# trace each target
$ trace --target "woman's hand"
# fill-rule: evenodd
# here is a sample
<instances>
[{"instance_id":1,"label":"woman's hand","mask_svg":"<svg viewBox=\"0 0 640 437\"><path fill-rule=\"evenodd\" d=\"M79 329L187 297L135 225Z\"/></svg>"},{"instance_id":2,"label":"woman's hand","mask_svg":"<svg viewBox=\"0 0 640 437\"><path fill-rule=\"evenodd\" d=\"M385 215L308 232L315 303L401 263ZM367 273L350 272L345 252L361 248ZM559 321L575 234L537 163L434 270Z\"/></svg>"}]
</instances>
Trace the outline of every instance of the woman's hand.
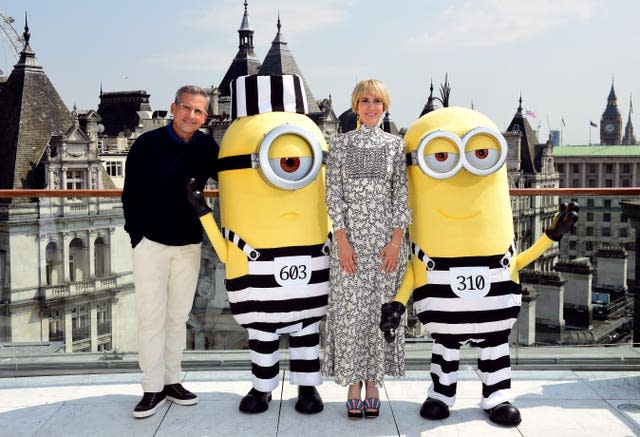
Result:
<instances>
[{"instance_id":1,"label":"woman's hand","mask_svg":"<svg viewBox=\"0 0 640 437\"><path fill-rule=\"evenodd\" d=\"M381 261L381 268L385 273L389 274L396 270L398 267L400 251L400 244L394 242L391 238L390 242L385 245L378 257Z\"/></svg>"},{"instance_id":2,"label":"woman's hand","mask_svg":"<svg viewBox=\"0 0 640 437\"><path fill-rule=\"evenodd\" d=\"M354 275L356 270L355 268L356 260L356 255L354 250L350 242L346 241L339 245L339 255L340 265L343 271L350 275Z\"/></svg>"},{"instance_id":3,"label":"woman's hand","mask_svg":"<svg viewBox=\"0 0 640 437\"><path fill-rule=\"evenodd\" d=\"M338 247L338 253L340 266L343 271L350 275L354 275L356 271L356 255L354 250L346 235L346 232L342 229L335 231L336 242Z\"/></svg>"}]
</instances>

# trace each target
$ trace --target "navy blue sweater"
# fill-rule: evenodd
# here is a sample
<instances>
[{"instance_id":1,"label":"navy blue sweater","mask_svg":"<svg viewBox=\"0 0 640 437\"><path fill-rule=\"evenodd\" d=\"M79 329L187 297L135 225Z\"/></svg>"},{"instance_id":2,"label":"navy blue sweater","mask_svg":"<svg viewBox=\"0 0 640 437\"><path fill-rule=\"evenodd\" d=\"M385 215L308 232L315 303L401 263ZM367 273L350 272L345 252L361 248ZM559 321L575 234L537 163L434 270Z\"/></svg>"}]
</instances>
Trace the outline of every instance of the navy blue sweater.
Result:
<instances>
[{"instance_id":1,"label":"navy blue sweater","mask_svg":"<svg viewBox=\"0 0 640 437\"><path fill-rule=\"evenodd\" d=\"M202 230L200 222L187 197L186 182L192 177L196 179L199 189L203 189L209 176L217 180L216 164L219 148L213 138L199 131L196 132L188 143L184 143L173 131L171 124L145 133L136 139L128 154L125 167L125 179L122 199L125 221L125 229L129 234L134 248L143 237L162 244L174 246L198 243L202 241Z\"/></svg>"}]
</instances>

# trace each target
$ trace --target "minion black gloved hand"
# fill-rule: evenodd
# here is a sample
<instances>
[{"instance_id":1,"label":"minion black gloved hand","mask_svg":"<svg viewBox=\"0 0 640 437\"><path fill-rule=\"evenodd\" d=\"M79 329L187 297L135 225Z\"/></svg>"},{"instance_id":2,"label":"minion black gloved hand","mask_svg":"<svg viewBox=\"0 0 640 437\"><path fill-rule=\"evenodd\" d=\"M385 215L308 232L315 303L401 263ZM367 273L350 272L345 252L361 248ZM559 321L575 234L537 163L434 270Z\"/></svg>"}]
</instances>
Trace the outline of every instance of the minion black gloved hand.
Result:
<instances>
[{"instance_id":1,"label":"minion black gloved hand","mask_svg":"<svg viewBox=\"0 0 640 437\"><path fill-rule=\"evenodd\" d=\"M194 178L190 178L186 186L188 199L194 209L199 217L201 217L211 212L210 208L207 204L202 192L198 189L196 181Z\"/></svg>"},{"instance_id":2,"label":"minion black gloved hand","mask_svg":"<svg viewBox=\"0 0 640 437\"><path fill-rule=\"evenodd\" d=\"M568 205L562 202L559 206L559 213L554 217L550 226L545 230L545 234L553 241L559 241L564 234L570 231L578 219L579 204L572 200Z\"/></svg>"},{"instance_id":3,"label":"minion black gloved hand","mask_svg":"<svg viewBox=\"0 0 640 437\"><path fill-rule=\"evenodd\" d=\"M394 330L400 326L401 318L405 311L405 305L397 301L391 301L383 304L381 308L381 314L380 329L384 332L385 340L390 343L394 341L395 337Z\"/></svg>"}]
</instances>

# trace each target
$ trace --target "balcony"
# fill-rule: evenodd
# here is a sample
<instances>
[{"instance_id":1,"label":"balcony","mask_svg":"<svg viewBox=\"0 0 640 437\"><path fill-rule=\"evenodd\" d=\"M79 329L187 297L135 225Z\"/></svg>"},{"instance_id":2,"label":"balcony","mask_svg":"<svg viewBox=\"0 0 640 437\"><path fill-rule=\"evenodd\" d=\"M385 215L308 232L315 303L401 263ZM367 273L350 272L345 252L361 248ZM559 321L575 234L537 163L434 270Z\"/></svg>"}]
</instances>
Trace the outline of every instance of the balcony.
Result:
<instances>
[{"instance_id":1,"label":"balcony","mask_svg":"<svg viewBox=\"0 0 640 437\"><path fill-rule=\"evenodd\" d=\"M554 345L524 345L519 334L511 346L514 403L522 411L523 423L513 430L491 424L478 406L481 388L474 349L463 348L457 401L448 419L431 423L417 414L428 390L431 343L425 332L407 340L407 377L386 379L380 393L382 402L381 417L374 420L349 421L343 408L347 390L327 378L318 389L325 402L325 411L315 416L303 416L294 411L296 389L288 383L288 352L282 350L281 382L266 413L254 416L240 414L236 405L251 387L249 352L243 346L242 330L235 326L227 310L223 291L210 288L216 283L216 259L210 247L203 247L203 267L213 276L202 279L194 304L183 362L183 383L199 395L200 403L190 408L167 403L152 417L136 421L130 414L141 395L135 340L132 279L126 235L123 231L118 191L55 191L21 192L0 190L0 197L44 198L42 205L22 204L11 210L0 204L0 240L21 235L11 248L0 247L0 335L5 343L0 343L0 435L218 435L287 436L344 435L434 435L615 436L640 435L640 325L640 305L637 301L636 250L628 261L628 290L619 291L610 279L598 291L613 289L610 302L565 303L565 308L580 314L593 304L594 325L623 335L606 337L603 345L594 340L593 330L563 326L573 334L572 340ZM59 285L42 285L46 239L58 239L62 263L71 237L82 241L88 258L85 281L65 282L62 268ZM640 200L640 189L567 189L535 190L521 189L510 192L519 205L531 204L530 196L559 196L564 199L594 196L613 200L612 205L619 211L620 200ZM83 333L83 352L68 352L77 338L65 339L63 330L48 333L50 312L58 311L62 318L68 305L88 305L90 324ZM98 237L111 254L104 263L106 276L96 276L93 257ZM575 242L575 248L560 247L560 256L577 256L587 238L582 229L565 240ZM628 215L630 226L628 250L637 248L635 217ZM97 307L110 309L110 323L97 323ZM110 337L112 350L99 352L100 342ZM569 266L565 275L581 275L582 270ZM531 311L534 326L542 301L538 296L538 309ZM546 314L539 320L558 322ZM8 233L9 227L20 228L20 233ZM88 205L76 212L73 205ZM527 236L534 238L534 230L527 230ZM562 318L562 309L554 314ZM418 332L420 323L412 323Z\"/></svg>"}]
</instances>

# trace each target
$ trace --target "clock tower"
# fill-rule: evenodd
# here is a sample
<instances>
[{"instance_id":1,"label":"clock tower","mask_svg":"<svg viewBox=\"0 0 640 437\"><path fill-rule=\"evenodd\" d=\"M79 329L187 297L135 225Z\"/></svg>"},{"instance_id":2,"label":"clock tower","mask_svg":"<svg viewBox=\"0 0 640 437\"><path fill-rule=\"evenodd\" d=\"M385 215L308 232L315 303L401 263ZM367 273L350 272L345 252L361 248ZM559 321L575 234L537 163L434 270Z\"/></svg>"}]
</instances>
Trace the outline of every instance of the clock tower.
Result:
<instances>
[{"instance_id":1,"label":"clock tower","mask_svg":"<svg viewBox=\"0 0 640 437\"><path fill-rule=\"evenodd\" d=\"M607 101L607 105L600 121L600 142L604 145L617 145L621 144L622 120L617 104L617 98L615 94L613 80L612 82L611 89Z\"/></svg>"}]
</instances>

